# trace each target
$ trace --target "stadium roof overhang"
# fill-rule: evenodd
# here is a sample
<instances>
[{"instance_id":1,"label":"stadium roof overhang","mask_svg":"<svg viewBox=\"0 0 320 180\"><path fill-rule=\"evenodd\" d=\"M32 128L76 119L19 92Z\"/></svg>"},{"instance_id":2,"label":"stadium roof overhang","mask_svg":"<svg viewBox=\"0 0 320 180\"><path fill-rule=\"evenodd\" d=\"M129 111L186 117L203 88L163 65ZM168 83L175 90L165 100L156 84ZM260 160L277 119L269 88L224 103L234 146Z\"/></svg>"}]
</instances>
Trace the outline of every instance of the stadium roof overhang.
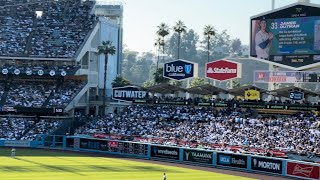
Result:
<instances>
[{"instance_id":1,"label":"stadium roof overhang","mask_svg":"<svg viewBox=\"0 0 320 180\"><path fill-rule=\"evenodd\" d=\"M5 56L0 56L0 60L27 60L42 61L75 61L75 59L73 58L50 58L34 57L15 57L11 56L3 57Z\"/></svg>"},{"instance_id":2,"label":"stadium roof overhang","mask_svg":"<svg viewBox=\"0 0 320 180\"><path fill-rule=\"evenodd\" d=\"M228 92L227 90L208 84L204 84L206 85L202 85L193 87L186 89L187 92L191 94L206 95L217 95L221 93L227 94Z\"/></svg>"},{"instance_id":3,"label":"stadium roof overhang","mask_svg":"<svg viewBox=\"0 0 320 180\"><path fill-rule=\"evenodd\" d=\"M187 91L183 88L166 83L161 83L163 84L160 84L152 86L146 88L149 92L154 93L158 93L165 94L179 92L185 92Z\"/></svg>"},{"instance_id":4,"label":"stadium roof overhang","mask_svg":"<svg viewBox=\"0 0 320 180\"><path fill-rule=\"evenodd\" d=\"M245 85L247 86L243 86L236 88L228 90L229 93L236 96L242 96L246 93L244 92L248 90L253 90L253 89L258 91L262 94L269 92L266 90L253 85Z\"/></svg>"}]
</instances>

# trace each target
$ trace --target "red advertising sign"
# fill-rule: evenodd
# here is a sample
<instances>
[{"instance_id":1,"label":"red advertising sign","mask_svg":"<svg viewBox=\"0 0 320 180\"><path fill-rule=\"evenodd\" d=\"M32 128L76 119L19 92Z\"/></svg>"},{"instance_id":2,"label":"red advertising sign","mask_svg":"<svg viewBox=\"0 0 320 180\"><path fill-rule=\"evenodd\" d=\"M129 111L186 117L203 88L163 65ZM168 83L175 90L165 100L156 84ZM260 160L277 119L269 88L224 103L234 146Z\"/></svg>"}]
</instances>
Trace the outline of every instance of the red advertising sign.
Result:
<instances>
[{"instance_id":1,"label":"red advertising sign","mask_svg":"<svg viewBox=\"0 0 320 180\"><path fill-rule=\"evenodd\" d=\"M118 142L114 141L108 141L108 143L109 147L114 148L118 148Z\"/></svg>"},{"instance_id":2,"label":"red advertising sign","mask_svg":"<svg viewBox=\"0 0 320 180\"><path fill-rule=\"evenodd\" d=\"M302 177L304 178L315 179L319 180L320 176L319 172L320 170L320 166L311 165L307 164L303 164L291 162L287 162L287 173L288 175L300 178Z\"/></svg>"},{"instance_id":3,"label":"red advertising sign","mask_svg":"<svg viewBox=\"0 0 320 180\"><path fill-rule=\"evenodd\" d=\"M219 60L211 62L210 62L206 64L206 78L208 78L216 80L223 81L232 79L237 78L240 73L239 71L240 69L240 65L237 63L231 61L225 60Z\"/></svg>"}]
</instances>

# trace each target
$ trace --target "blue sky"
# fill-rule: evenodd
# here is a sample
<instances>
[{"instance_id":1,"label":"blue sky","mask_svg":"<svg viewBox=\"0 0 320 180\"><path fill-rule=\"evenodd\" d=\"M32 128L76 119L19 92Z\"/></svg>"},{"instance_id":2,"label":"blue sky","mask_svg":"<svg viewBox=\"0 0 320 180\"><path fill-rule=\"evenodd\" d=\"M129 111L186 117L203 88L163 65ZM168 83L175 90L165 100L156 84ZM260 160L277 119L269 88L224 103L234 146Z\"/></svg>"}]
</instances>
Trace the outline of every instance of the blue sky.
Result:
<instances>
[{"instance_id":1,"label":"blue sky","mask_svg":"<svg viewBox=\"0 0 320 180\"><path fill-rule=\"evenodd\" d=\"M188 28L193 28L201 37L203 28L206 25L212 25L220 32L225 29L231 36L231 38L240 38L244 45L249 43L249 22L250 16L256 15L271 10L271 4L272 0L123 0L124 4L124 39L123 43L131 50L142 52L155 50L154 49L153 45L156 38L156 26L163 22L167 23L171 28L177 20L182 20ZM275 7L281 7L296 2L298 0L276 0ZM320 0L311 0L311 3L320 4Z\"/></svg>"}]
</instances>

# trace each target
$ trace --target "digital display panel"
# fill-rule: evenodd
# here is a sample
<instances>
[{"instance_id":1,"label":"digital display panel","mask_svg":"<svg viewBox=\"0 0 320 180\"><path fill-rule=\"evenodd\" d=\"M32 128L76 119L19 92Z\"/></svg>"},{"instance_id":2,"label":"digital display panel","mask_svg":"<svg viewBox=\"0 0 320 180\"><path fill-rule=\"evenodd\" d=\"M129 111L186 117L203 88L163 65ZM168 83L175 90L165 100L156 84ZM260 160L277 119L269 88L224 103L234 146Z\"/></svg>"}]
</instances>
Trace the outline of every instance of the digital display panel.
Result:
<instances>
[{"instance_id":1,"label":"digital display panel","mask_svg":"<svg viewBox=\"0 0 320 180\"><path fill-rule=\"evenodd\" d=\"M320 13L319 9L320 8L302 5L298 5L256 17L251 19L251 41L250 56L263 60L275 63L279 65L284 65L293 69L301 69L305 66L311 65L320 62Z\"/></svg>"}]
</instances>

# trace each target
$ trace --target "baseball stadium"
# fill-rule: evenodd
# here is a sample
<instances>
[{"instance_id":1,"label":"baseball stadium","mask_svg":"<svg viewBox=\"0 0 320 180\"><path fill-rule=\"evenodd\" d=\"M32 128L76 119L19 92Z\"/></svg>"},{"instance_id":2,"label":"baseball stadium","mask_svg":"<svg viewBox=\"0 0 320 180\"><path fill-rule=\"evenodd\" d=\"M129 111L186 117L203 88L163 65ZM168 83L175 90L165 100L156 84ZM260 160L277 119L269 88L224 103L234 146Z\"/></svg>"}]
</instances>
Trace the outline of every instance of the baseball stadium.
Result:
<instances>
[{"instance_id":1,"label":"baseball stadium","mask_svg":"<svg viewBox=\"0 0 320 180\"><path fill-rule=\"evenodd\" d=\"M203 47L196 49L202 55L194 56L187 51L187 39L190 34L183 22L179 20L172 29L162 22L157 28L156 53L148 53L145 59L130 62L136 55L125 48L123 37L125 3L105 0L0 0L0 180L74 180L161 180L261 179L265 180L297 179L320 180L320 174L320 70L320 5L303 0L250 17L250 47L240 46L236 51L237 41L230 41L230 46L223 45L215 46L218 37L223 37L210 26L205 27ZM148 78L146 82L134 82L135 75L138 79ZM170 40L164 38L169 34L169 30L174 31Z\"/></svg>"}]
</instances>

